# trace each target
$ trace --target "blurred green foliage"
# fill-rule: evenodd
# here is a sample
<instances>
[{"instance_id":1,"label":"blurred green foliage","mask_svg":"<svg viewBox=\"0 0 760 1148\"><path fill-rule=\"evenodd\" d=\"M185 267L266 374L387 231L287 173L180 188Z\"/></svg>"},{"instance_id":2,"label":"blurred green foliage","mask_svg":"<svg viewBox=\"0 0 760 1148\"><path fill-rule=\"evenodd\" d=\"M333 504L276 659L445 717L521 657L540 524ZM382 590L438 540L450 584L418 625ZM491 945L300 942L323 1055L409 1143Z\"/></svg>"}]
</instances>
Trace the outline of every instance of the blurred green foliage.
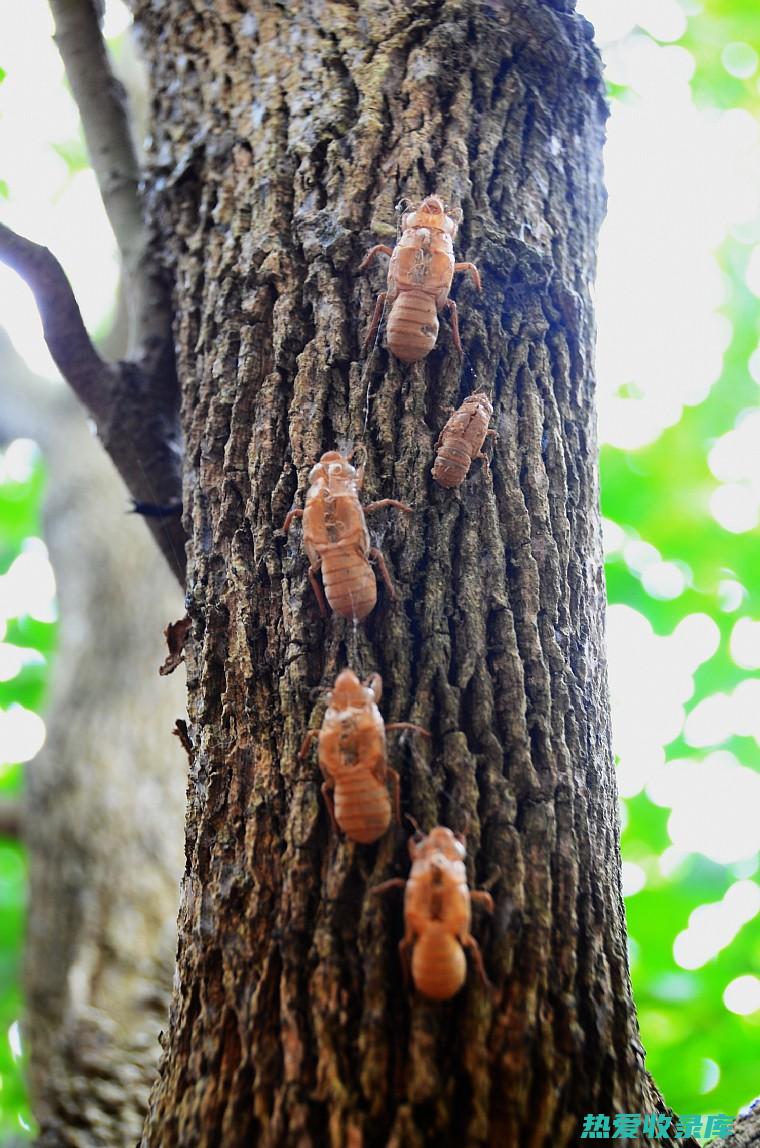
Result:
<instances>
[{"instance_id":1,"label":"blurred green foliage","mask_svg":"<svg viewBox=\"0 0 760 1148\"><path fill-rule=\"evenodd\" d=\"M8 186L6 181L0 179L0 198L8 198ZM4 69L0 66L0 84L4 80L6 73Z\"/></svg>"},{"instance_id":2,"label":"blurred green foliage","mask_svg":"<svg viewBox=\"0 0 760 1148\"><path fill-rule=\"evenodd\" d=\"M695 101L706 106L725 108L744 106L757 112L758 98L755 72L745 77L737 77L727 71L723 58L726 47L733 44L745 44L760 52L760 7L755 0L703 0L703 2L685 4L686 10L696 9L689 22L688 30L679 43L690 51L696 61L696 71L692 85Z\"/></svg>"},{"instance_id":3,"label":"blurred green foliage","mask_svg":"<svg viewBox=\"0 0 760 1148\"><path fill-rule=\"evenodd\" d=\"M647 617L658 635L669 635L685 615L708 614L721 630L719 650L696 671L694 696L686 703L687 714L709 695L731 692L739 682L758 675L735 664L729 648L730 633L740 615L760 620L760 588L757 528L737 534L722 528L710 512L709 499L719 484L707 462L716 439L734 428L743 412L757 409L760 392L747 367L760 335L760 301L746 286L745 272L751 245L760 238L760 226L754 234L728 236L716 253L728 287L723 312L732 323L732 339L724 357L722 374L703 403L686 409L680 421L647 447L628 453L605 445L601 460L603 514L658 549L663 559L685 565L691 573L685 591L672 601L652 598L618 552L607 563L609 603L626 603ZM723 866L698 853L689 853L673 871L664 876L658 861L670 842L667 826L669 811L655 804L643 793L624 802L623 857L645 869L646 887L627 899L633 984L648 1067L671 1106L680 1113L736 1112L760 1092L760 1012L743 1017L727 1010L722 999L725 986L739 976L760 975L760 931L757 917L740 928L733 941L699 968L687 970L675 963L672 944L698 906L719 901L737 878L756 877L757 861ZM697 105L724 109L742 107L757 117L760 113L757 69L744 77L731 76L724 63L727 44L747 45L747 71L752 67L752 51L760 53L760 6L756 0L710 0L693 5L687 31L678 43L692 53L696 64L691 88ZM714 747L734 752L742 765L760 770L760 748L754 737L733 737ZM667 745L667 759L703 757L681 737ZM743 601L728 608L720 586L728 578L744 587ZM611 90L612 101L628 93Z\"/></svg>"},{"instance_id":4,"label":"blurred green foliage","mask_svg":"<svg viewBox=\"0 0 760 1148\"><path fill-rule=\"evenodd\" d=\"M23 1056L19 1054L19 1025L22 1010L21 989L21 961L26 881L26 862L22 846L15 840L0 837L0 1143L34 1128L28 1107L23 1079ZM38 712L43 706L47 683L49 662L55 642L55 623L38 620L28 614L7 617L2 609L5 597L0 589L0 630L3 642L42 655L25 662L14 676L0 682L0 709L8 711L14 704ZM4 470L5 453L0 451L0 579L5 577L30 540L40 535L40 508L44 482L43 463L37 454L24 474L12 477ZM5 760L4 746L0 744L0 802L18 802L22 783L23 765Z\"/></svg>"}]
</instances>

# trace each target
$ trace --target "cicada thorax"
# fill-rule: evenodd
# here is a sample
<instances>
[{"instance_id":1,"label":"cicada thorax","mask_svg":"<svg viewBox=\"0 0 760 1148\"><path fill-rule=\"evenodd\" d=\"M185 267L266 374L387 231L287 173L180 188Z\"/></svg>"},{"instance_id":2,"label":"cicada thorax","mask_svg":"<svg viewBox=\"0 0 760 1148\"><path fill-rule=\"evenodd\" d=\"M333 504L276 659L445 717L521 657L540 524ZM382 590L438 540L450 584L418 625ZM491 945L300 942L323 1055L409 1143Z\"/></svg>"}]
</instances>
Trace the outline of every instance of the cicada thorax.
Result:
<instances>
[{"instance_id":1,"label":"cicada thorax","mask_svg":"<svg viewBox=\"0 0 760 1148\"><path fill-rule=\"evenodd\" d=\"M486 437L493 412L492 402L484 392L476 392L465 399L458 413L466 420L463 433L473 457L481 450Z\"/></svg>"},{"instance_id":2,"label":"cicada thorax","mask_svg":"<svg viewBox=\"0 0 760 1148\"><path fill-rule=\"evenodd\" d=\"M454 269L453 245L450 237L444 233L425 228L416 228L405 233L393 251L388 269L390 289L407 290L421 289L433 295L440 306L445 303L452 281Z\"/></svg>"}]
</instances>

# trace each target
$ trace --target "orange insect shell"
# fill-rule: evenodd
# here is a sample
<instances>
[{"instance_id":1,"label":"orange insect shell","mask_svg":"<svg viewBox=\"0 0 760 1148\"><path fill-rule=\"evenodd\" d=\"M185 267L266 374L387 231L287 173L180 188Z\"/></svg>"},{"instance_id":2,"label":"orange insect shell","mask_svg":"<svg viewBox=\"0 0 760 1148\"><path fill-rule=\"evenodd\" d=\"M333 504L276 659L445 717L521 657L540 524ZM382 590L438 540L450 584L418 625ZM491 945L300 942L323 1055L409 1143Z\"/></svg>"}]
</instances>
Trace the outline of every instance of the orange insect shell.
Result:
<instances>
[{"instance_id":1,"label":"orange insect shell","mask_svg":"<svg viewBox=\"0 0 760 1148\"><path fill-rule=\"evenodd\" d=\"M313 738L318 737L320 767L325 779L322 789L333 825L344 832L350 840L363 844L373 843L387 831L391 821L392 807L388 787L389 779L393 788L393 810L400 821L399 774L387 764L385 725L378 706L382 691L382 678L376 673L363 685L352 670L344 669L337 677L320 730L308 730L301 749L301 757L305 755ZM388 729L411 729L428 736L428 732L410 723L393 723Z\"/></svg>"},{"instance_id":2,"label":"orange insect shell","mask_svg":"<svg viewBox=\"0 0 760 1148\"><path fill-rule=\"evenodd\" d=\"M326 613L325 596L335 614L362 621L375 606L377 597L376 578L368 559L376 560L392 600L396 595L382 553L371 545L364 512L391 505L410 513L411 508L393 499L384 499L363 508L359 498L363 476L339 451L327 451L310 471L305 510L291 510L285 519L284 528L286 533L294 517L302 517L304 546L310 561L309 578L322 614ZM316 576L321 570L324 587L324 595Z\"/></svg>"},{"instance_id":3,"label":"orange insect shell","mask_svg":"<svg viewBox=\"0 0 760 1148\"><path fill-rule=\"evenodd\" d=\"M481 901L490 913L494 907L489 893L468 890L464 860L466 846L447 827L437 826L421 840L410 839L409 845L412 867L405 889L404 909L405 933L399 947L405 966L411 949L411 973L415 988L431 1000L446 1000L455 995L465 983L467 972L464 948L469 949L482 980L489 987L478 944L470 932L472 900ZM375 890L379 892L404 882L395 878Z\"/></svg>"},{"instance_id":4,"label":"orange insect shell","mask_svg":"<svg viewBox=\"0 0 760 1148\"><path fill-rule=\"evenodd\" d=\"M489 431L488 426L493 413L493 407L489 398L481 391L467 397L458 410L454 412L443 428L436 444L437 457L432 469L432 476L437 483L446 488L453 488L461 484L467 474L474 459L487 459L481 449L487 436L495 436L496 431Z\"/></svg>"},{"instance_id":5,"label":"orange insect shell","mask_svg":"<svg viewBox=\"0 0 760 1148\"><path fill-rule=\"evenodd\" d=\"M452 243L459 223L446 211L443 199L434 195L424 199L416 210L404 213L401 223L402 235L394 249L381 244L372 248L360 266L360 271L368 267L379 252L390 255L387 291L379 295L364 347L368 347L377 331L386 303L390 308L387 326L388 345L392 353L403 362L412 363L422 360L435 346L439 329L438 312L448 307L451 319L454 342L461 357L462 353L456 305L449 297L454 271L467 271L478 290L482 288L479 273L473 263L455 263Z\"/></svg>"}]
</instances>

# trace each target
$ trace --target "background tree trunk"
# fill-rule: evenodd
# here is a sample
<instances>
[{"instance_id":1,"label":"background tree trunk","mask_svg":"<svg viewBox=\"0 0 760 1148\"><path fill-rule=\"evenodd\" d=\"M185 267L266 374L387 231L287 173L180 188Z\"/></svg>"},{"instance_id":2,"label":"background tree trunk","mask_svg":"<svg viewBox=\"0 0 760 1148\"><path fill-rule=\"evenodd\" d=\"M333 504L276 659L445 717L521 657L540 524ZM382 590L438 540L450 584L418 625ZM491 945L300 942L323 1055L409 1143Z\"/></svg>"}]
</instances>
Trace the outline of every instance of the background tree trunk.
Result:
<instances>
[{"instance_id":1,"label":"background tree trunk","mask_svg":"<svg viewBox=\"0 0 760 1148\"><path fill-rule=\"evenodd\" d=\"M44 751L26 768L24 834L29 850L30 897L25 960L26 1005L24 1027L30 1053L29 1080L33 1109L41 1127L38 1144L58 1148L110 1148L138 1141L158 1060L158 1035L165 1022L176 944L176 915L181 868L186 758L171 731L175 719L185 711L181 675L160 679L157 670L165 651L161 630L182 608L181 592L140 518L128 516L124 485L87 426L80 406L66 389L44 384L27 373L9 346L3 342L4 432L32 436L43 445L49 474L45 533L56 575L61 622Z\"/></svg>"},{"instance_id":2,"label":"background tree trunk","mask_svg":"<svg viewBox=\"0 0 760 1148\"><path fill-rule=\"evenodd\" d=\"M153 87L151 211L175 286L175 329L186 438L185 519L189 535L189 707L196 750L191 775L178 970L169 1035L143 1141L146 1148L195 1145L535 1146L576 1144L583 1112L648 1112L662 1104L645 1073L628 978L614 777L609 743L593 397L591 283L603 199L600 156L606 112L599 57L571 0L306 2L287 9L263 0L133 0ZM408 870L405 826L370 849L350 844L330 832L315 762L295 757L303 731L322 715L311 693L346 665L384 675L386 718L415 720L433 732L431 745L395 749L404 806L427 830L438 821L467 833L472 883L494 878L494 921L475 920L499 998L494 1005L473 975L453 1002L435 1005L404 992L396 949L402 927L401 900L368 898L367 887ZM396 200L432 192L465 209L457 250L484 274L483 297L464 285L458 295L466 356L461 369L445 321L437 348L422 365L406 369L379 347L364 362L359 349L382 273L356 278L356 268L371 241L394 241ZM368 448L367 497L406 499L417 512L375 527L401 594L396 606L384 595L364 626L318 617L297 529L287 542L278 531L289 507L302 502L309 465L324 450L357 442ZM450 407L480 385L493 395L498 439L490 478L476 467L459 492L444 492L430 482L433 445Z\"/></svg>"}]
</instances>

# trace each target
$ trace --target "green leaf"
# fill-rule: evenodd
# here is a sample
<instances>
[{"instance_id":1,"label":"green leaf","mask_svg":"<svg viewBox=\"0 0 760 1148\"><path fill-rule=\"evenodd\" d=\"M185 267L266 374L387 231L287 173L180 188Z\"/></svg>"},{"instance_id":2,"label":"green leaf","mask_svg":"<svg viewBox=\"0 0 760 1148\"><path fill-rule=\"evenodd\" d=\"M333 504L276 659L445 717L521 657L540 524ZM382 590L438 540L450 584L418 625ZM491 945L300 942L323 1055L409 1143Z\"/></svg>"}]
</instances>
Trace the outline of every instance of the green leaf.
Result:
<instances>
[{"instance_id":1,"label":"green leaf","mask_svg":"<svg viewBox=\"0 0 760 1148\"><path fill-rule=\"evenodd\" d=\"M52 148L65 162L71 175L88 170L90 165L83 139L70 139L65 141L51 144Z\"/></svg>"}]
</instances>

